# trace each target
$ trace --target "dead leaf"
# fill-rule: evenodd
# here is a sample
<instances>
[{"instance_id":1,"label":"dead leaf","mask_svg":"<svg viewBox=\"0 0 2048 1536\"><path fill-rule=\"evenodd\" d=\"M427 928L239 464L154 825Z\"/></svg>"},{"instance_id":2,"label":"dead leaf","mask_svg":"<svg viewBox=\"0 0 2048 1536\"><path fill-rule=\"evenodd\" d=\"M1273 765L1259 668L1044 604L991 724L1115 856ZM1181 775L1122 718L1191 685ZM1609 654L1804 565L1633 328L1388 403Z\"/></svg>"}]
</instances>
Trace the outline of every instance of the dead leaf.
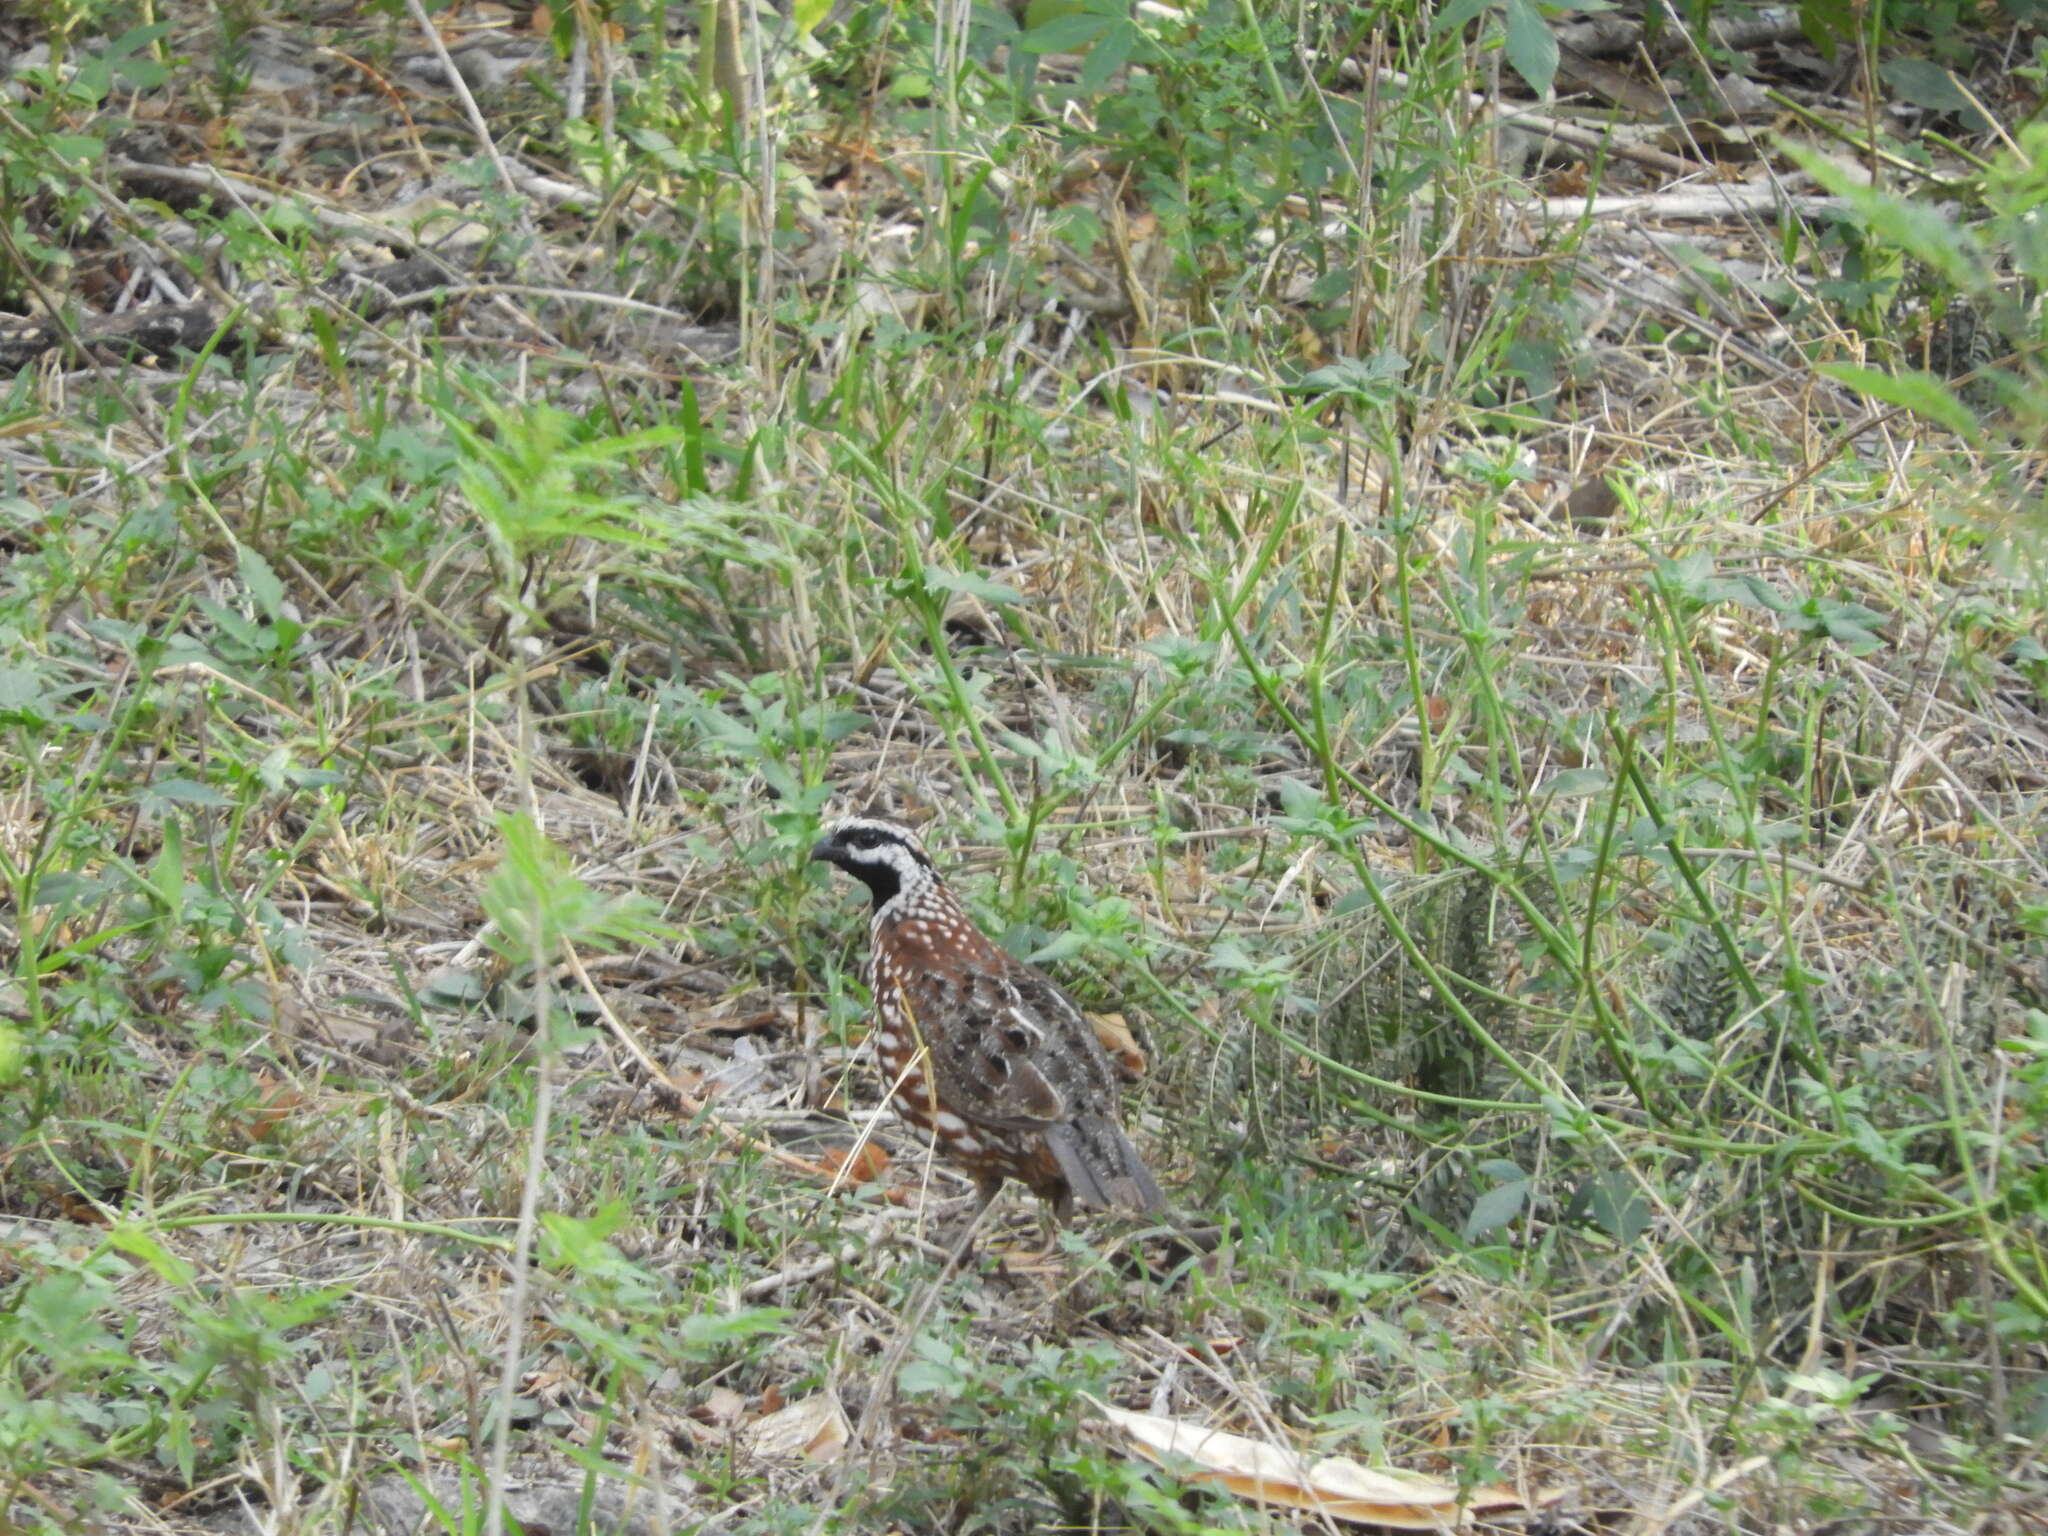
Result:
<instances>
[{"instance_id":1,"label":"dead leaf","mask_svg":"<svg viewBox=\"0 0 2048 1536\"><path fill-rule=\"evenodd\" d=\"M244 1113L228 1118L221 1127L219 1133L224 1143L231 1146L249 1146L271 1139L304 1104L304 1097L297 1089L268 1073L259 1072L255 1081L262 1096L257 1104Z\"/></svg>"},{"instance_id":2,"label":"dead leaf","mask_svg":"<svg viewBox=\"0 0 2048 1536\"><path fill-rule=\"evenodd\" d=\"M885 1150L875 1142L856 1148L828 1148L819 1157L820 1166L836 1181L856 1185L877 1182L883 1178L892 1164Z\"/></svg>"},{"instance_id":3,"label":"dead leaf","mask_svg":"<svg viewBox=\"0 0 2048 1536\"><path fill-rule=\"evenodd\" d=\"M725 1004L700 1012L690 1019L689 1026L692 1031L717 1036L737 1036L786 1029L788 1021L777 1007L763 1004L756 999L739 999L738 1006Z\"/></svg>"},{"instance_id":4,"label":"dead leaf","mask_svg":"<svg viewBox=\"0 0 2048 1536\"><path fill-rule=\"evenodd\" d=\"M1552 173L1545 179L1544 186L1547 195L1561 197L1581 197L1588 191L1591 180L1589 166L1583 161L1577 161Z\"/></svg>"},{"instance_id":5,"label":"dead leaf","mask_svg":"<svg viewBox=\"0 0 2048 1536\"><path fill-rule=\"evenodd\" d=\"M108 1219L99 1206L67 1190L56 1194L56 1203L59 1214L64 1220L75 1225L88 1226L104 1226L109 1224Z\"/></svg>"},{"instance_id":6,"label":"dead leaf","mask_svg":"<svg viewBox=\"0 0 2048 1536\"><path fill-rule=\"evenodd\" d=\"M1719 165L1737 164L1755 161L1765 153L1768 134L1737 124L1721 124L1703 120L1696 120L1683 125L1674 125L1663 129L1657 137L1660 146L1682 155L1700 155Z\"/></svg>"},{"instance_id":7,"label":"dead leaf","mask_svg":"<svg viewBox=\"0 0 2048 1536\"><path fill-rule=\"evenodd\" d=\"M712 1389L702 1404L692 1410L692 1416L702 1422L723 1429L729 1429L740 1423L747 1411L747 1400L743 1395L729 1388L720 1386Z\"/></svg>"},{"instance_id":8,"label":"dead leaf","mask_svg":"<svg viewBox=\"0 0 2048 1536\"><path fill-rule=\"evenodd\" d=\"M850 1439L851 1427L834 1391L829 1388L810 1397L792 1403L755 1421L745 1436L757 1456L774 1459L804 1458L815 1461L830 1461L842 1453Z\"/></svg>"},{"instance_id":9,"label":"dead leaf","mask_svg":"<svg viewBox=\"0 0 2048 1536\"><path fill-rule=\"evenodd\" d=\"M1370 1469L1346 1457L1306 1458L1290 1449L1163 1416L1115 1408L1090 1397L1090 1401L1140 1456L1181 1476L1262 1503L1312 1511L1326 1517L1376 1524L1404 1530L1450 1531L1464 1526L1472 1515L1526 1509L1527 1503L1512 1490L1496 1487L1473 1489L1462 1497L1454 1485L1417 1473Z\"/></svg>"},{"instance_id":10,"label":"dead leaf","mask_svg":"<svg viewBox=\"0 0 2048 1536\"><path fill-rule=\"evenodd\" d=\"M1613 518L1620 505L1620 495L1604 475L1597 475L1580 482L1571 492L1564 503L1567 516L1572 523L1582 526L1604 524Z\"/></svg>"},{"instance_id":11,"label":"dead leaf","mask_svg":"<svg viewBox=\"0 0 2048 1536\"><path fill-rule=\"evenodd\" d=\"M1147 1057L1121 1014L1090 1014L1088 1018L1098 1041L1122 1071L1132 1079L1145 1075L1149 1065Z\"/></svg>"}]
</instances>

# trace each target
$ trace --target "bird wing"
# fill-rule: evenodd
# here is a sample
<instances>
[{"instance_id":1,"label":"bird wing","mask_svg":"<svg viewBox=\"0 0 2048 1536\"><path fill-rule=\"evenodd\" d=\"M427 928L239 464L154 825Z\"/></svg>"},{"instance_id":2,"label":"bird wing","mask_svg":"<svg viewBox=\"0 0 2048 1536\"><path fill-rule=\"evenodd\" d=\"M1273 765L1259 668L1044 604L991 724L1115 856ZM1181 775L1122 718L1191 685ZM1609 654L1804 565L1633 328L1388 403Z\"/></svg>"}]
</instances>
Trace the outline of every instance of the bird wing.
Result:
<instances>
[{"instance_id":1,"label":"bird wing","mask_svg":"<svg viewBox=\"0 0 2048 1536\"><path fill-rule=\"evenodd\" d=\"M957 1023L931 1040L940 1101L967 1119L1003 1129L1036 1132L1069 1119L1077 1106L1077 1095L1056 1034L1000 972L979 971L971 975L954 1004Z\"/></svg>"},{"instance_id":2,"label":"bird wing","mask_svg":"<svg viewBox=\"0 0 2048 1536\"><path fill-rule=\"evenodd\" d=\"M1062 1087L1071 1113L1067 1122L1045 1136L1048 1144L1067 1176L1077 1199L1086 1204L1125 1207L1146 1213L1164 1208L1165 1199L1154 1178L1119 1123L1117 1074L1091 1023L1067 993L1041 971L1012 959L1003 974L1032 1015L1053 1020L1063 1048L1058 1057L1065 1069ZM1086 1168L1086 1178L1076 1174L1077 1166Z\"/></svg>"},{"instance_id":3,"label":"bird wing","mask_svg":"<svg viewBox=\"0 0 2048 1536\"><path fill-rule=\"evenodd\" d=\"M1085 1016L1062 989L1036 969L1007 958L1007 964L976 973L959 1000L961 1024L933 1046L940 1102L964 1119L1002 1130L1040 1134L1080 1203L1101 1207L1124 1206L1146 1212L1163 1206L1163 1195L1116 1119L1117 1090L1112 1067Z\"/></svg>"}]
</instances>

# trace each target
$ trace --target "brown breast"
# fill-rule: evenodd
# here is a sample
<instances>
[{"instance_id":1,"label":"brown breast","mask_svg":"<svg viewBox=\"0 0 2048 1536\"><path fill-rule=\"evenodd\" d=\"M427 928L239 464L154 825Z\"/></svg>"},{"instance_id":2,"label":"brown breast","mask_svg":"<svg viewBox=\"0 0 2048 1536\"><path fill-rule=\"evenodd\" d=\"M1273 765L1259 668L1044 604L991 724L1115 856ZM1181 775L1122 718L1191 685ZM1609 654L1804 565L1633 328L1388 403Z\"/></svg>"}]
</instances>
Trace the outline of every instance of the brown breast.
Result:
<instances>
[{"instance_id":1,"label":"brown breast","mask_svg":"<svg viewBox=\"0 0 2048 1536\"><path fill-rule=\"evenodd\" d=\"M968 969L1000 962L992 944L951 904L927 915L913 913L874 927L869 979L875 1010L873 1037L893 1109L911 1126L933 1137L940 1149L979 1181L1014 1178L1049 1198L1065 1186L1056 1161L1037 1135L969 1121L946 1104L931 1066L931 1052L948 1034L966 1026L958 1011Z\"/></svg>"}]
</instances>

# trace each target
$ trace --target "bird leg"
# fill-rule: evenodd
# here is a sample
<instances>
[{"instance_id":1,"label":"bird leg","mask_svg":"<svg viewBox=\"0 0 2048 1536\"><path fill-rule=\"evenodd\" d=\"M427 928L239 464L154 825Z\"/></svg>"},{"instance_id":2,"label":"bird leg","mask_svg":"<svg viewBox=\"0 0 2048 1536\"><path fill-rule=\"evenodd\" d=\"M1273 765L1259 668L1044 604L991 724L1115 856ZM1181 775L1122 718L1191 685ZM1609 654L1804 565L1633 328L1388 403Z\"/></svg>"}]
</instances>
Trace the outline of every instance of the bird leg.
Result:
<instances>
[{"instance_id":1,"label":"bird leg","mask_svg":"<svg viewBox=\"0 0 2048 1536\"><path fill-rule=\"evenodd\" d=\"M977 1202L954 1247L947 1258L942 1274L964 1264L974 1253L972 1240L984 1216L999 1194L1004 1181L1001 1174L990 1176L977 1176L976 1181Z\"/></svg>"},{"instance_id":2,"label":"bird leg","mask_svg":"<svg viewBox=\"0 0 2048 1536\"><path fill-rule=\"evenodd\" d=\"M1040 1202L1039 1217L1043 1246L1036 1257L1040 1262L1048 1259L1057 1251L1062 1230L1070 1224L1074 1205L1074 1198L1070 1187L1062 1186L1056 1193Z\"/></svg>"}]
</instances>

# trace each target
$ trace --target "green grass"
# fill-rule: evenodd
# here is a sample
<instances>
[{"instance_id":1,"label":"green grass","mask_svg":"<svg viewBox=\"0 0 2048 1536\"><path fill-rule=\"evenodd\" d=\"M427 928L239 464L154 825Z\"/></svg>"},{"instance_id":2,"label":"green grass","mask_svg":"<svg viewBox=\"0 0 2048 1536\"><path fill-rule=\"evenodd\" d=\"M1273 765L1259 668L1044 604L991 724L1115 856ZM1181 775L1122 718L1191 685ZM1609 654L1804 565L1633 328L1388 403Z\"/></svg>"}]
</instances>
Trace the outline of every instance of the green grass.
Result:
<instances>
[{"instance_id":1,"label":"green grass","mask_svg":"<svg viewBox=\"0 0 2048 1536\"><path fill-rule=\"evenodd\" d=\"M246 1504L281 1529L342 1533L369 1508L456 1532L498 1521L685 1531L1274 1531L1302 1526L1144 1463L1094 1421L1086 1395L1323 1453L1729 1532L1907 1518L1942 1531L2018 1517L2043 1497L2048 916L2038 814L2048 662L2027 455L2036 363L2024 346L1958 436L1886 416L1800 361L1899 361L1818 303L1841 230L1756 228L1741 247L1781 296L1789 386L1659 313L1603 310L1606 226L1525 238L1516 182L1465 115L1493 39L1391 19L1368 115L1362 12L1172 20L1090 7L1030 38L994 12L955 34L906 7L746 24L764 91L738 116L693 41L617 6L564 12L531 73L476 88L510 191L456 101L417 84L410 17L235 13L44 7L66 48L4 111L5 298L89 300L144 261L193 287L197 249L291 297L196 359L53 358L4 380L0 411L0 851L10 966L0 1047L0 1521L25 1530L197 1530ZM1138 1031L1151 1061L1126 1116L1187 1224L1223 1229L1214 1255L1092 1220L1036 1262L1033 1211L1012 1192L967 1273L940 1274L969 1186L890 1121L863 1039L863 912L804 855L831 815L871 809L917 821L984 928ZM313 205L378 220L425 166L484 243L449 251L456 291L365 324L316 285L376 259ZM281 198L206 202L115 168L135 124ZM859 1444L837 1461L763 1455L760 1423L829 1392ZM1873 207L1861 239L1925 262L2000 238ZM354 59L291 99L244 78L255 19L293 56ZM1604 469L1618 488L1611 517L1572 523L1562 493ZM1985 179L1998 218L2027 212L2025 177ZM834 1176L858 1137L891 1157Z\"/></svg>"}]
</instances>

